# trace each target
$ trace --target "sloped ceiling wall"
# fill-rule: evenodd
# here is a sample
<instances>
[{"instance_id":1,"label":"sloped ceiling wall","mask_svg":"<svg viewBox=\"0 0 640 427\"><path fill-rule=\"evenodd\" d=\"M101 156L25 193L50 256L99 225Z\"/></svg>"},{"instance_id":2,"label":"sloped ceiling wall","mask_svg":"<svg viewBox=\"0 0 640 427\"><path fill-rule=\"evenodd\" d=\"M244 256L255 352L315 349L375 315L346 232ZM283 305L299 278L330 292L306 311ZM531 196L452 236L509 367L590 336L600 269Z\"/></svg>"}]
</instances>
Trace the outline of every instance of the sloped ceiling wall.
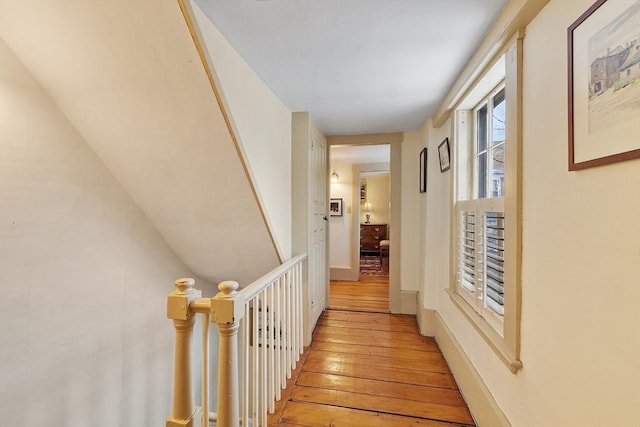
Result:
<instances>
[{"instance_id":1,"label":"sloped ceiling wall","mask_svg":"<svg viewBox=\"0 0 640 427\"><path fill-rule=\"evenodd\" d=\"M278 255L243 167L190 36L177 2L164 0L126 2L120 1L58 1L0 2L0 35L40 83L184 262L196 273L213 281L236 280L245 285L279 264Z\"/></svg>"}]
</instances>

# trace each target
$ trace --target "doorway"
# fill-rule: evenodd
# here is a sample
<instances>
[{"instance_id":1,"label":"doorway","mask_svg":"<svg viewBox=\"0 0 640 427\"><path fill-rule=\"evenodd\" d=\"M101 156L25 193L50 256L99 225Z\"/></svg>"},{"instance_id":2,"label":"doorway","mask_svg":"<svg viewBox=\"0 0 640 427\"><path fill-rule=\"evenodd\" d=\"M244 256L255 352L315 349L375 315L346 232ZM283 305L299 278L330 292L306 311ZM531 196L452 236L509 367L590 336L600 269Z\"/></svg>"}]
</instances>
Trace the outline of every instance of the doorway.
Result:
<instances>
[{"instance_id":1,"label":"doorway","mask_svg":"<svg viewBox=\"0 0 640 427\"><path fill-rule=\"evenodd\" d=\"M330 150L330 190L331 206L329 227L330 231L329 257L331 280L358 281L361 273L361 258L373 269L376 265L378 274L389 275L393 263L389 262L393 252L386 248L380 249L380 241L391 240L391 195L390 184L391 180L390 167L391 145L387 144L373 145L331 145ZM361 229L371 230L371 233L362 234ZM373 244L367 244L367 239L372 239ZM370 274L376 271L365 271Z\"/></svg>"},{"instance_id":2,"label":"doorway","mask_svg":"<svg viewBox=\"0 0 640 427\"><path fill-rule=\"evenodd\" d=\"M389 276L390 234L390 176L389 169L377 169L385 164L378 164L374 170L364 170L359 173L360 201L359 238L355 241L359 242L359 279L363 276Z\"/></svg>"}]
</instances>

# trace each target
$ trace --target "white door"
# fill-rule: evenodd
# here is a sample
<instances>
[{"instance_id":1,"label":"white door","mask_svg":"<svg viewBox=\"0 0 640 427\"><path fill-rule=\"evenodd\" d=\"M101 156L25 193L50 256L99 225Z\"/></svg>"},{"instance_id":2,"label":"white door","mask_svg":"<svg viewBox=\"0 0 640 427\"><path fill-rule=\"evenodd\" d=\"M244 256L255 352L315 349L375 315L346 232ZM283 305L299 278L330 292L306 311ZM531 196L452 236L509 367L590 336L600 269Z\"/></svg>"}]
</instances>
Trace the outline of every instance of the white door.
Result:
<instances>
[{"instance_id":1,"label":"white door","mask_svg":"<svg viewBox=\"0 0 640 427\"><path fill-rule=\"evenodd\" d=\"M310 222L310 241L311 245L308 263L309 271L310 324L312 328L315 325L320 315L327 305L328 284L327 279L327 259L326 254L327 216L327 144L325 138L312 126L311 137L310 166L309 174L310 178L311 215Z\"/></svg>"}]
</instances>

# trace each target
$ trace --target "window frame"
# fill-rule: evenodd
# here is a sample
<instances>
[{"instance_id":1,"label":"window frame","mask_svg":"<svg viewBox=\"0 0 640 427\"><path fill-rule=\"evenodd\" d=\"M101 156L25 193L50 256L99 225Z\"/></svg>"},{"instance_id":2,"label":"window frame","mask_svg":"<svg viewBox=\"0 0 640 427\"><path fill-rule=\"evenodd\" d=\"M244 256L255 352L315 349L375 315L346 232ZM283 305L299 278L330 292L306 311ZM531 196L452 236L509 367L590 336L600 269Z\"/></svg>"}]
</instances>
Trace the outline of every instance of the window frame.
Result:
<instances>
[{"instance_id":1,"label":"window frame","mask_svg":"<svg viewBox=\"0 0 640 427\"><path fill-rule=\"evenodd\" d=\"M452 240L450 264L451 278L448 293L455 306L460 310L503 363L515 374L523 366L520 357L521 280L522 236L522 41L524 34L519 31L514 38L500 51L470 87L466 95L455 107L454 131L455 147L453 151L452 167L454 172L451 231ZM475 132L471 118L475 108L498 88L495 83L479 95L477 88L482 86L483 80L493 72L492 67L504 57L504 76L507 123L505 133L505 171L504 196L502 200L505 218L504 309L501 334L496 328L495 322L482 316L469 301L458 293L458 215L462 208L478 202L473 182L469 184L469 176L473 177L474 169L468 162L474 159L475 147L468 145L475 143ZM468 100L473 95L481 100L473 103ZM489 203L495 199L483 199Z\"/></svg>"}]
</instances>

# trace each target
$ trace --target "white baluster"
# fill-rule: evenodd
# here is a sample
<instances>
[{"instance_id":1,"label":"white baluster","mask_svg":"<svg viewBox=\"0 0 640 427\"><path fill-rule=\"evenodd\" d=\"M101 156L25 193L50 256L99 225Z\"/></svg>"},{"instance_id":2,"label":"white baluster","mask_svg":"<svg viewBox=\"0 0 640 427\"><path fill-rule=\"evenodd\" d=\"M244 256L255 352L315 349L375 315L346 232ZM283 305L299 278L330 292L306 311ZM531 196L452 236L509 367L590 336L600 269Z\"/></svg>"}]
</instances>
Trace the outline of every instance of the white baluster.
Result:
<instances>
[{"instance_id":1,"label":"white baluster","mask_svg":"<svg viewBox=\"0 0 640 427\"><path fill-rule=\"evenodd\" d=\"M281 378L282 354L283 344L282 339L283 335L282 322L282 312L283 308L281 303L282 287L282 275L274 282L275 298L275 322L276 328L274 329L275 333L275 353L276 357L275 364L275 371L273 374L275 378L275 385L276 389L275 400L281 400L281 389L282 385Z\"/></svg>"},{"instance_id":2,"label":"white baluster","mask_svg":"<svg viewBox=\"0 0 640 427\"><path fill-rule=\"evenodd\" d=\"M202 414L201 427L209 427L209 369L210 359L209 328L210 314L208 313L202 315L202 354L201 379L201 407Z\"/></svg>"},{"instance_id":3,"label":"white baluster","mask_svg":"<svg viewBox=\"0 0 640 427\"><path fill-rule=\"evenodd\" d=\"M274 298L275 286L275 281L270 284L271 285L267 288L268 292L269 313L268 311L269 336L268 343L268 387L269 413L275 412L275 393L276 387L275 383L276 379L275 374L275 355L276 349L275 342L275 338L277 331L277 326L275 320L275 302Z\"/></svg>"},{"instance_id":4,"label":"white baluster","mask_svg":"<svg viewBox=\"0 0 640 427\"><path fill-rule=\"evenodd\" d=\"M265 427L267 422L266 418L268 401L267 390L268 386L267 381L267 338L268 340L267 323L267 292L265 288L260 294L261 304L262 309L261 314L261 334L260 339L261 351L260 368L259 366L260 378L260 388L259 392L260 398L260 407L259 418L261 427Z\"/></svg>"},{"instance_id":5,"label":"white baluster","mask_svg":"<svg viewBox=\"0 0 640 427\"><path fill-rule=\"evenodd\" d=\"M242 361L243 365L241 379L242 377L241 396L242 401L241 406L241 423L244 427L248 425L250 401L250 342L250 336L251 314L249 302L245 302L245 314L241 323L242 325L242 345L241 349L242 355Z\"/></svg>"},{"instance_id":6,"label":"white baluster","mask_svg":"<svg viewBox=\"0 0 640 427\"><path fill-rule=\"evenodd\" d=\"M260 358L259 351L259 326L258 328L259 320L259 299L257 295L253 300L253 320L252 324L253 348L253 357L251 365L252 385L252 415L254 420L258 420L259 408L259 375L258 366Z\"/></svg>"},{"instance_id":7,"label":"white baluster","mask_svg":"<svg viewBox=\"0 0 640 427\"><path fill-rule=\"evenodd\" d=\"M293 270L287 271L287 279L285 283L285 301L287 322L286 323L286 333L287 339L286 358L284 368L287 373L285 380L286 384L286 379L292 376L288 373L291 371L294 337L294 327L293 329L294 322L292 308L292 282L293 272L296 270L294 265Z\"/></svg>"}]
</instances>

